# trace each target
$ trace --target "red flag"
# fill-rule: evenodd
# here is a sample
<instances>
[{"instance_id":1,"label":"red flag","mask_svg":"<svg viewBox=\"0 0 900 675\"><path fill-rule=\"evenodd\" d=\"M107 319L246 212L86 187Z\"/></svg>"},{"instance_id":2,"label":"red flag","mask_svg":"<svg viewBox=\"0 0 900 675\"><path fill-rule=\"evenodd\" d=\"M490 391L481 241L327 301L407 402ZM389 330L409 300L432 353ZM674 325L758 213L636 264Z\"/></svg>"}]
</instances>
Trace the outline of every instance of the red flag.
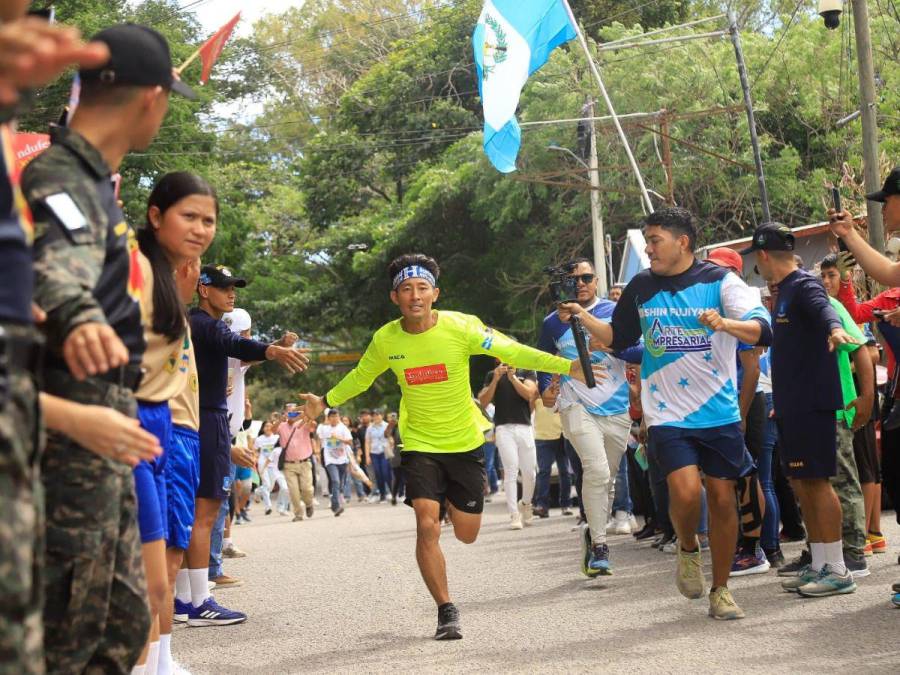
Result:
<instances>
[{"instance_id":1,"label":"red flag","mask_svg":"<svg viewBox=\"0 0 900 675\"><path fill-rule=\"evenodd\" d=\"M213 65L219 57L223 49L225 44L230 37L241 16L241 12L238 12L228 23L221 28L200 48L199 53L203 67L200 82L204 84L208 81Z\"/></svg>"}]
</instances>

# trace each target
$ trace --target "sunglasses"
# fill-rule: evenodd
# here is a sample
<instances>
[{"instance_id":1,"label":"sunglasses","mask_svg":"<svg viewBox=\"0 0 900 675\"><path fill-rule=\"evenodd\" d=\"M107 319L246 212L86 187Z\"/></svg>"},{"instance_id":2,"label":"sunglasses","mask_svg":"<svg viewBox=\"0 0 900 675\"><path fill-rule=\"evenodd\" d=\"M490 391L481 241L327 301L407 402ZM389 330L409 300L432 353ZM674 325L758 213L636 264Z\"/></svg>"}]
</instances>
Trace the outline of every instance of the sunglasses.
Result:
<instances>
[{"instance_id":1,"label":"sunglasses","mask_svg":"<svg viewBox=\"0 0 900 675\"><path fill-rule=\"evenodd\" d=\"M586 274L574 275L570 275L570 279L571 278L581 282L585 284L590 284L596 277L596 275L591 273L584 273Z\"/></svg>"}]
</instances>

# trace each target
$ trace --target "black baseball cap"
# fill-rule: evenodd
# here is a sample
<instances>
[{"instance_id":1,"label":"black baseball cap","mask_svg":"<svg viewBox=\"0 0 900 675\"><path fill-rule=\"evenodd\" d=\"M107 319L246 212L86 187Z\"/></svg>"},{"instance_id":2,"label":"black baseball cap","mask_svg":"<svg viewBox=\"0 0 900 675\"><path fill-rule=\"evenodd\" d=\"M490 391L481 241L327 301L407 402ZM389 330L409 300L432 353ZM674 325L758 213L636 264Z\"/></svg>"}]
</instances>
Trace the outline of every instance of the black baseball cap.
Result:
<instances>
[{"instance_id":1,"label":"black baseball cap","mask_svg":"<svg viewBox=\"0 0 900 675\"><path fill-rule=\"evenodd\" d=\"M103 67L87 70L81 70L79 74L82 81L99 81L109 85L154 86L161 86L190 99L196 99L197 95L192 89L178 79L175 75L168 43L162 35L153 29L142 25L127 23L116 25L101 31L90 40L103 42L108 46L111 56L109 61Z\"/></svg>"},{"instance_id":2,"label":"black baseball cap","mask_svg":"<svg viewBox=\"0 0 900 675\"><path fill-rule=\"evenodd\" d=\"M204 265L201 269L199 280L199 284L221 288L235 287L239 288L243 288L247 286L246 280L235 276L229 268L222 265Z\"/></svg>"},{"instance_id":3,"label":"black baseball cap","mask_svg":"<svg viewBox=\"0 0 900 675\"><path fill-rule=\"evenodd\" d=\"M865 195L867 200L884 203L889 196L900 195L900 166L893 169L888 175L881 190Z\"/></svg>"},{"instance_id":4,"label":"black baseball cap","mask_svg":"<svg viewBox=\"0 0 900 675\"><path fill-rule=\"evenodd\" d=\"M754 232L751 246L739 252L743 256L759 250L774 251L793 251L795 244L795 238L790 228L780 223L764 223L757 228Z\"/></svg>"}]
</instances>

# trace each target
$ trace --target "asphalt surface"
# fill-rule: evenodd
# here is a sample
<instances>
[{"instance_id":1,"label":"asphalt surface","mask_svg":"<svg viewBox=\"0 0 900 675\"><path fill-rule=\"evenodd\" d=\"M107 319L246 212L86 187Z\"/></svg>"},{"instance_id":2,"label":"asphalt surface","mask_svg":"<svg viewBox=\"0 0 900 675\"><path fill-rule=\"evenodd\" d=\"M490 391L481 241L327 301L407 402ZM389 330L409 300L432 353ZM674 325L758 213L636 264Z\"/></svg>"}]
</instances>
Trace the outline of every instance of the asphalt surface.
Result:
<instances>
[{"instance_id":1,"label":"asphalt surface","mask_svg":"<svg viewBox=\"0 0 900 675\"><path fill-rule=\"evenodd\" d=\"M460 611L464 640L435 642L436 610L419 576L414 557L415 527L410 507L353 503L340 518L334 518L323 502L311 520L295 523L276 514L264 516L260 504L251 509L252 523L234 527L233 540L249 556L226 561L226 573L245 579L244 586L214 593L221 604L248 613L248 622L236 626L195 628L176 626L172 649L177 661L195 675L240 673L383 672L629 672L900 673L900 610L890 605L890 584L900 580L900 530L892 513L884 513L883 527L891 545L889 553L869 558L872 575L860 581L856 594L808 600L781 591L774 572L731 580L730 586L747 619L720 623L707 617L707 599L688 601L678 594L674 584L675 555L660 553L624 534L609 538L614 576L589 581L580 574L578 535L570 531L576 520L553 511L551 517L521 531L509 531L503 500L495 498L487 507L480 537L472 546L458 543L446 526L441 540L447 560L451 594ZM800 551L800 544L787 544L784 551L790 559Z\"/></svg>"}]
</instances>

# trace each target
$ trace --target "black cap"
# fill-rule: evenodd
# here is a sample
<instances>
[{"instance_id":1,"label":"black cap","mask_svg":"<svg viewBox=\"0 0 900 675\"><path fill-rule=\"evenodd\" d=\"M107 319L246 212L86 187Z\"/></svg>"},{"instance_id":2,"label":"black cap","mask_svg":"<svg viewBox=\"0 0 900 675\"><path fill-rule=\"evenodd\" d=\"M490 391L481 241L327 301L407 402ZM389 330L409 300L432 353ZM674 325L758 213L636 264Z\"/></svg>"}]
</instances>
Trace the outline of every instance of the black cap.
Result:
<instances>
[{"instance_id":1,"label":"black cap","mask_svg":"<svg viewBox=\"0 0 900 675\"><path fill-rule=\"evenodd\" d=\"M111 56L107 64L99 68L79 71L81 81L100 81L108 85L161 86L191 99L197 98L195 92L176 77L173 68L169 46L165 38L159 33L151 28L135 24L127 23L113 26L102 31L93 36L92 41L104 42L108 46Z\"/></svg>"},{"instance_id":2,"label":"black cap","mask_svg":"<svg viewBox=\"0 0 900 675\"><path fill-rule=\"evenodd\" d=\"M221 288L235 287L239 288L243 288L247 286L246 280L235 276L230 269L222 265L204 265L201 269L199 284Z\"/></svg>"},{"instance_id":3,"label":"black cap","mask_svg":"<svg viewBox=\"0 0 900 675\"><path fill-rule=\"evenodd\" d=\"M746 255L755 251L761 250L772 251L793 251L795 244L795 238L790 228L785 225L778 223L764 223L757 228L754 232L751 245L750 247L740 251L740 255Z\"/></svg>"},{"instance_id":4,"label":"black cap","mask_svg":"<svg viewBox=\"0 0 900 675\"><path fill-rule=\"evenodd\" d=\"M900 195L900 166L897 166L889 173L881 190L866 195L867 200L884 203L888 197L894 195Z\"/></svg>"}]
</instances>

